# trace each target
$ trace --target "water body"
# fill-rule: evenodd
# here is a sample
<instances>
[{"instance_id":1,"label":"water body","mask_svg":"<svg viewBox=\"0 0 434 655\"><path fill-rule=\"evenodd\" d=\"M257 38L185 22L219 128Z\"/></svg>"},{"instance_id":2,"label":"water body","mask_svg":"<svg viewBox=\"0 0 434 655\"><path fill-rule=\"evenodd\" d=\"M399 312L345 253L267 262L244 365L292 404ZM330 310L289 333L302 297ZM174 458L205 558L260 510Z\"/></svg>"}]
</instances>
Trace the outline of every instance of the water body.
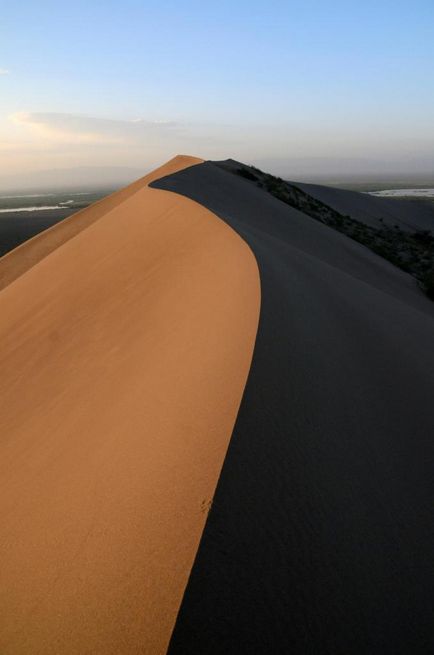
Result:
<instances>
[{"instance_id":1,"label":"water body","mask_svg":"<svg viewBox=\"0 0 434 655\"><path fill-rule=\"evenodd\" d=\"M62 194L50 193L39 193L35 194L34 193L30 194L8 195L0 195L0 201L7 199L24 199L33 198L52 197L56 195L60 195ZM92 192L76 192L67 195L78 196L92 195Z\"/></svg>"},{"instance_id":2,"label":"water body","mask_svg":"<svg viewBox=\"0 0 434 655\"><path fill-rule=\"evenodd\" d=\"M74 202L72 201L67 201L58 205L54 205L30 206L24 207L4 208L0 209L0 213L24 212L30 212L46 210L50 210L61 209L65 208L65 205Z\"/></svg>"},{"instance_id":3,"label":"water body","mask_svg":"<svg viewBox=\"0 0 434 655\"><path fill-rule=\"evenodd\" d=\"M403 189L388 189L376 191L364 192L370 195L381 197L403 197L426 198L434 198L434 188L407 188Z\"/></svg>"},{"instance_id":4,"label":"water body","mask_svg":"<svg viewBox=\"0 0 434 655\"><path fill-rule=\"evenodd\" d=\"M98 200L113 190L111 189L94 189L96 190L82 191L68 190L56 192L48 190L45 192L31 192L19 194L11 192L0 196L0 214L10 214L25 213L31 215L36 212L35 217L45 211L52 212L55 210L62 210L66 208L76 210L81 209Z\"/></svg>"},{"instance_id":5,"label":"water body","mask_svg":"<svg viewBox=\"0 0 434 655\"><path fill-rule=\"evenodd\" d=\"M76 190L50 191L48 188L45 192L31 192L18 194L13 191L0 196L0 257L42 231L51 227L61 220L97 201L115 189L101 189L97 189L84 191Z\"/></svg>"},{"instance_id":6,"label":"water body","mask_svg":"<svg viewBox=\"0 0 434 655\"><path fill-rule=\"evenodd\" d=\"M49 197L54 195L54 193L40 193L38 194L31 194L9 195L4 195L0 196L0 201L6 199L13 199L28 198L32 198Z\"/></svg>"}]
</instances>

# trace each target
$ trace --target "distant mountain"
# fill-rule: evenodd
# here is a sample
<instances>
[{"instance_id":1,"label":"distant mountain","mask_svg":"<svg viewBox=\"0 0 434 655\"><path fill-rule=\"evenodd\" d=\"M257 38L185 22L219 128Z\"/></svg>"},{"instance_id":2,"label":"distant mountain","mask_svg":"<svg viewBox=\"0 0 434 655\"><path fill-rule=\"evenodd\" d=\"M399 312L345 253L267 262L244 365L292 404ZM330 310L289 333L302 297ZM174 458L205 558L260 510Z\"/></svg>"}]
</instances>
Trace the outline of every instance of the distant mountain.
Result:
<instances>
[{"instance_id":1,"label":"distant mountain","mask_svg":"<svg viewBox=\"0 0 434 655\"><path fill-rule=\"evenodd\" d=\"M31 190L50 190L61 189L105 187L112 188L123 186L146 174L147 170L127 167L89 167L84 166L67 169L44 170L18 175L0 176L0 192Z\"/></svg>"},{"instance_id":2,"label":"distant mountain","mask_svg":"<svg viewBox=\"0 0 434 655\"><path fill-rule=\"evenodd\" d=\"M355 184L367 187L373 184L391 184L403 185L432 184L434 179L434 158L420 158L412 160L394 161L357 158L317 157L299 157L285 158L266 158L255 160L255 164L261 169L288 179L338 185L336 186Z\"/></svg>"}]
</instances>

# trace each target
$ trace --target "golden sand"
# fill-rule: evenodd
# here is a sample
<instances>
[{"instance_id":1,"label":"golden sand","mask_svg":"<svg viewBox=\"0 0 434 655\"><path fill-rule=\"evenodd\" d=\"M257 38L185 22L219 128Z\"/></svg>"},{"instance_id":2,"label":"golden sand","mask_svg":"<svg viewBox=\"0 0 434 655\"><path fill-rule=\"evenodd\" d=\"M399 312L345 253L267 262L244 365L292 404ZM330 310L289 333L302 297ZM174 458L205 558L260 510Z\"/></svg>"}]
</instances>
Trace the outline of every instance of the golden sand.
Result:
<instances>
[{"instance_id":1,"label":"golden sand","mask_svg":"<svg viewBox=\"0 0 434 655\"><path fill-rule=\"evenodd\" d=\"M249 370L258 321L260 293L256 260L243 240L214 214L187 198L146 186L150 181L201 160L178 157L163 168L42 233L0 260L3 288L0 294L0 398L0 517L0 651L2 655L125 654L165 652L218 479Z\"/></svg>"}]
</instances>

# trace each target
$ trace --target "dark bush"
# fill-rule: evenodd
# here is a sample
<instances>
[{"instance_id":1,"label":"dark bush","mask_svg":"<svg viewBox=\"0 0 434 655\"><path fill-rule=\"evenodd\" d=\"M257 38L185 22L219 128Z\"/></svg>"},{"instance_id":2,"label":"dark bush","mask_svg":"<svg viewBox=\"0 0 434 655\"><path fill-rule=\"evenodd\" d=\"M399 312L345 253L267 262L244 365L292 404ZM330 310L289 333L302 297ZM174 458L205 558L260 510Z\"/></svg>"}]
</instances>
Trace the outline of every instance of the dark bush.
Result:
<instances>
[{"instance_id":1,"label":"dark bush","mask_svg":"<svg viewBox=\"0 0 434 655\"><path fill-rule=\"evenodd\" d=\"M429 246L434 244L434 238L430 231L428 230L419 230L413 234L413 238L417 241L424 245Z\"/></svg>"},{"instance_id":2,"label":"dark bush","mask_svg":"<svg viewBox=\"0 0 434 655\"><path fill-rule=\"evenodd\" d=\"M425 291L429 298L433 300L434 300L434 269L430 270L425 276L423 280Z\"/></svg>"},{"instance_id":3,"label":"dark bush","mask_svg":"<svg viewBox=\"0 0 434 655\"><path fill-rule=\"evenodd\" d=\"M335 229L351 238L416 278L429 297L434 301L434 234L428 230L420 230L413 232L403 231L398 224L389 227L381 217L380 225L376 227L367 225L349 215L344 215L306 193L296 186L286 182L279 178L263 172L252 166L242 166L232 171L248 180L255 182L260 187L267 191L277 199L319 221Z\"/></svg>"},{"instance_id":4,"label":"dark bush","mask_svg":"<svg viewBox=\"0 0 434 655\"><path fill-rule=\"evenodd\" d=\"M237 174L251 181L257 181L258 177L251 172L246 168L238 168L237 170Z\"/></svg>"}]
</instances>

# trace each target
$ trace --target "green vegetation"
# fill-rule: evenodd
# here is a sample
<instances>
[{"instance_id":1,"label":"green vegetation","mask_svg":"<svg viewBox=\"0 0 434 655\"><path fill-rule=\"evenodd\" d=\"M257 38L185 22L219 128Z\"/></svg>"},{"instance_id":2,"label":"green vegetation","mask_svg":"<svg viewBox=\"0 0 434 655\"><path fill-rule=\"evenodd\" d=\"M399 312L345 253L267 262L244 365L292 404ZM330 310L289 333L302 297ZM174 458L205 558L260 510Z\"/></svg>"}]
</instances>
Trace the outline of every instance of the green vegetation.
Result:
<instances>
[{"instance_id":1,"label":"green vegetation","mask_svg":"<svg viewBox=\"0 0 434 655\"><path fill-rule=\"evenodd\" d=\"M296 186L288 183L280 178L265 173L254 167L241 167L236 170L237 174L248 180L252 181L278 199L342 233L367 247L377 254L416 278L422 288L430 298L434 301L434 236L429 230L410 232L405 232L397 226L389 227L382 222L382 227L371 227L347 215L343 215L303 191Z\"/></svg>"}]
</instances>

